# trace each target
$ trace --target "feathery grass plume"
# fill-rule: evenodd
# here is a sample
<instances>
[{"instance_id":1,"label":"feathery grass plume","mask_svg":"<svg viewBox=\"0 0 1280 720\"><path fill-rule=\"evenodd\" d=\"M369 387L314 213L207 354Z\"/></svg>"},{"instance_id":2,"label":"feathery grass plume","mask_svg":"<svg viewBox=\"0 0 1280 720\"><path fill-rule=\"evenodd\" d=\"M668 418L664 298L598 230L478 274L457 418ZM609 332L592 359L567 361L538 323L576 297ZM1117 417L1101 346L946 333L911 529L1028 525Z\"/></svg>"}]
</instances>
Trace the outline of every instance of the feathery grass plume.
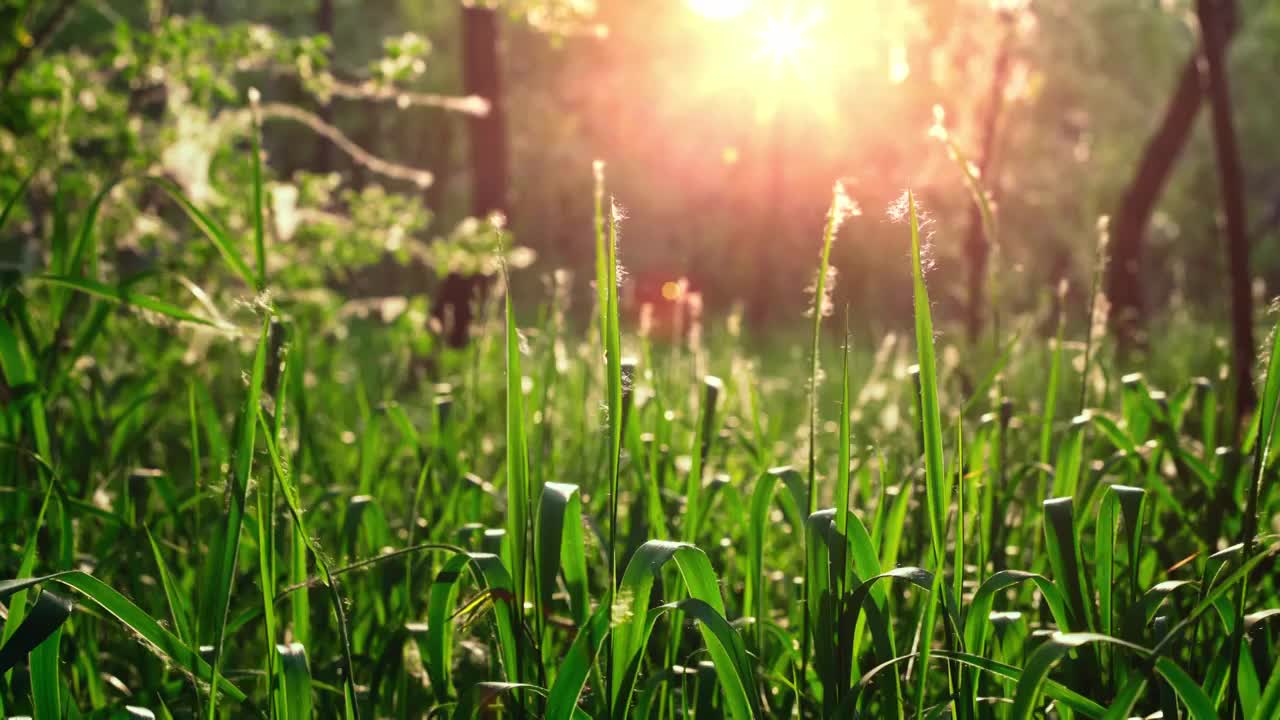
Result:
<instances>
[{"instance_id":1,"label":"feathery grass plume","mask_svg":"<svg viewBox=\"0 0 1280 720\"><path fill-rule=\"evenodd\" d=\"M1078 407L1078 412L1083 413L1087 405L1091 363L1093 359L1094 349L1105 333L1110 309L1110 304L1104 293L1102 282L1108 260L1108 254L1110 239L1110 216L1103 215L1099 217L1097 224L1097 241L1095 249L1094 264L1088 319L1089 323L1085 347Z\"/></svg>"},{"instance_id":2,"label":"feathery grass plume","mask_svg":"<svg viewBox=\"0 0 1280 720\"><path fill-rule=\"evenodd\" d=\"M934 121L928 133L930 137L942 143L954 165L960 170L966 188L978 209L983 234L987 241L989 256L984 280L987 284L989 293L987 304L991 309L993 326L993 340L998 347L1000 340L1000 322L999 311L1001 303L999 264L999 246L995 216L996 205L991 192L984 187L980 169L977 165L968 159L951 136L945 124L945 112L941 105L934 105L933 110Z\"/></svg>"},{"instance_id":3,"label":"feathery grass plume","mask_svg":"<svg viewBox=\"0 0 1280 720\"><path fill-rule=\"evenodd\" d=\"M813 304L809 311L813 320L810 354L810 398L808 488L807 512L811 514L817 509L816 475L817 403L817 390L821 375L820 352L821 328L822 319L832 312L831 292L834 286L834 268L830 262L831 248L842 224L849 218L861 214L860 208L848 195L842 182L837 181L833 187L832 202L828 211L823 235L819 266L813 287Z\"/></svg>"}]
</instances>

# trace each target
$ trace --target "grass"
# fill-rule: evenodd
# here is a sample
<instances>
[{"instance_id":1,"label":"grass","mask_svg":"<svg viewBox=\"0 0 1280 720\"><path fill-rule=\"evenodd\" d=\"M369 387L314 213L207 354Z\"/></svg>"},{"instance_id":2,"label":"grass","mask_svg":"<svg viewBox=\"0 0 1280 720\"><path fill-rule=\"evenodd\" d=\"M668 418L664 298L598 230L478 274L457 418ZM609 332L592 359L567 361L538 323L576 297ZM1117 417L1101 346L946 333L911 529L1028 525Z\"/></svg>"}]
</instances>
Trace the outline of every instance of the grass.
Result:
<instances>
[{"instance_id":1,"label":"grass","mask_svg":"<svg viewBox=\"0 0 1280 720\"><path fill-rule=\"evenodd\" d=\"M41 717L482 717L555 718L962 717L1280 717L1275 477L1280 355L1272 344L1257 378L1263 402L1236 446L1215 447L1231 425L1218 401L1229 380L1183 375L1167 388L1127 372L1086 318L1065 307L1049 339L1026 332L955 347L934 324L918 201L908 192L902 204L903 279L914 290L914 342L833 341L825 325L830 251L848 203L838 193L815 253L820 259L812 322L800 351L755 355L738 334L711 327L705 342L666 346L632 331L619 292L619 213L605 198L603 168L597 168L595 329L575 331L562 295L526 326L525 304L497 291L482 309L483 334L465 350L437 352L432 385L408 383L415 327L315 312L272 283L258 169L249 202L252 248L165 185L221 259L222 292L186 294L163 277L113 277L101 262L95 223L103 198L58 225L79 230L51 244L47 273L18 279L0 290L0 356L5 402L0 415L0 599L5 608L0 656L0 713ZM1102 368L1103 385L1083 392L1092 369ZM822 383L823 367L840 368L839 382Z\"/></svg>"}]
</instances>

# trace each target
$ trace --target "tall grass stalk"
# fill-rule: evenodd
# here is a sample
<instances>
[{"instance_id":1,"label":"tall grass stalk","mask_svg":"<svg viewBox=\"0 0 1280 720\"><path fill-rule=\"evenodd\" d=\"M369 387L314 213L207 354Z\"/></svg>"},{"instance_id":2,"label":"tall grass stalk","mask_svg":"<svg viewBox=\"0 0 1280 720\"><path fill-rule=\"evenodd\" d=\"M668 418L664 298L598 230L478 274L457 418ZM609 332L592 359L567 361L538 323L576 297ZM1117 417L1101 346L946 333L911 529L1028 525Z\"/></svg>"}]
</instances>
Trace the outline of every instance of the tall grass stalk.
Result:
<instances>
[{"instance_id":1,"label":"tall grass stalk","mask_svg":"<svg viewBox=\"0 0 1280 720\"><path fill-rule=\"evenodd\" d=\"M1089 385L1091 381L1090 371L1097 339L1105 330L1107 320L1106 315L1107 301L1103 293L1102 282L1108 259L1108 248L1110 239L1109 218L1105 216L1098 220L1092 280L1088 316L1088 323L1077 413L1083 413L1087 406Z\"/></svg>"},{"instance_id":2,"label":"tall grass stalk","mask_svg":"<svg viewBox=\"0 0 1280 720\"><path fill-rule=\"evenodd\" d=\"M1280 414L1280 322L1271 332L1271 343L1262 395L1258 408L1258 432L1254 441L1254 460L1245 495L1245 507L1240 540L1243 550L1242 561L1248 561L1253 555L1257 540L1259 504L1264 478L1271 460L1272 442L1276 432L1277 418ZM1246 573L1241 579L1235 601L1235 619L1230 646L1231 663L1228 684L1229 697L1228 716L1234 718L1240 705L1241 654L1243 643L1247 595L1250 577ZM1237 382L1250 382L1250 378L1242 377Z\"/></svg>"},{"instance_id":3,"label":"tall grass stalk","mask_svg":"<svg viewBox=\"0 0 1280 720\"><path fill-rule=\"evenodd\" d=\"M920 419L922 434L926 488L926 503L928 512L935 582L927 600L920 645L922 672L920 686L917 691L917 718L922 717L930 638L932 634L935 611L943 585L941 580L946 564L946 520L950 504L951 487L943 456L943 434L939 402L937 361L934 349L934 335L931 306L925 281L919 216L913 193L909 189L905 196L905 212L909 223L911 248L913 293L920 401Z\"/></svg>"}]
</instances>

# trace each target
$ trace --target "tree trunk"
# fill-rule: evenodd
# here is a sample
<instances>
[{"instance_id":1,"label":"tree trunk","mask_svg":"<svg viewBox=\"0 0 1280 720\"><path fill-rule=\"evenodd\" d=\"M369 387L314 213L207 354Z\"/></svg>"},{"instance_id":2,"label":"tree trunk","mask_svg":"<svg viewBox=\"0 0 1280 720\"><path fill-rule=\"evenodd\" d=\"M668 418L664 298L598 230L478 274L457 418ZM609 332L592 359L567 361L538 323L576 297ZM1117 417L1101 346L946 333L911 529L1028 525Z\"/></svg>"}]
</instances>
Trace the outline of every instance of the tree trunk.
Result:
<instances>
[{"instance_id":1,"label":"tree trunk","mask_svg":"<svg viewBox=\"0 0 1280 720\"><path fill-rule=\"evenodd\" d=\"M472 214L482 218L494 212L507 213L508 157L498 49L498 17L494 10L481 7L463 7L462 11L463 69L464 94L483 97L489 101L489 112L483 116L472 116L468 118L469 147L472 175ZM465 345L469 336L474 304L486 285L486 277L449 273L437 292L432 313L442 323L447 343L455 348Z\"/></svg>"},{"instance_id":2,"label":"tree trunk","mask_svg":"<svg viewBox=\"0 0 1280 720\"><path fill-rule=\"evenodd\" d=\"M968 270L968 282L967 327L970 338L975 339L981 334L991 240L983 228L981 208L975 200L971 207L968 231L964 245L965 252L969 259ZM996 137L1010 63L1012 36L1012 16L1005 15L1002 19L1006 26L1002 41L995 59L987 104L980 122L982 130L980 153L978 157L978 176L986 192L993 193L987 183L992 163Z\"/></svg>"},{"instance_id":3,"label":"tree trunk","mask_svg":"<svg viewBox=\"0 0 1280 720\"><path fill-rule=\"evenodd\" d=\"M484 97L490 104L490 111L484 116L469 116L469 145L472 168L472 212L481 218L492 212L506 212L508 163L505 121L505 105L502 98L498 43L498 17L494 10L478 7L463 7L463 72L464 94Z\"/></svg>"},{"instance_id":4,"label":"tree trunk","mask_svg":"<svg viewBox=\"0 0 1280 720\"><path fill-rule=\"evenodd\" d=\"M1106 293L1111 305L1112 327L1122 345L1132 343L1140 326L1144 307L1141 265L1147 225L1174 165L1188 140L1204 93L1203 50L1198 50L1184 65L1176 88L1159 127L1146 146L1135 174L1124 194L1110 224L1111 239L1106 281ZM1215 35L1225 49L1236 31L1233 18L1213 15L1220 33Z\"/></svg>"},{"instance_id":5,"label":"tree trunk","mask_svg":"<svg viewBox=\"0 0 1280 720\"><path fill-rule=\"evenodd\" d=\"M1136 172L1111 220L1110 256L1107 268L1106 293L1112 308L1111 314L1113 325L1122 344L1131 343L1140 324L1143 308L1141 261L1147 226L1156 204L1176 161L1186 144L1200 106L1202 97L1200 64L1198 55L1188 59L1159 127L1146 146Z\"/></svg>"},{"instance_id":6,"label":"tree trunk","mask_svg":"<svg viewBox=\"0 0 1280 720\"><path fill-rule=\"evenodd\" d=\"M1203 52L1207 73L1207 89L1211 107L1213 136L1218 169L1220 201L1225 223L1227 259L1231 286L1231 315L1234 376L1236 384L1236 414L1238 419L1257 405L1252 381L1253 343L1253 312L1250 285L1248 236L1243 181L1237 138L1235 133L1226 65L1226 51L1231 30L1235 24L1235 0L1198 0L1197 9L1201 26Z\"/></svg>"}]
</instances>

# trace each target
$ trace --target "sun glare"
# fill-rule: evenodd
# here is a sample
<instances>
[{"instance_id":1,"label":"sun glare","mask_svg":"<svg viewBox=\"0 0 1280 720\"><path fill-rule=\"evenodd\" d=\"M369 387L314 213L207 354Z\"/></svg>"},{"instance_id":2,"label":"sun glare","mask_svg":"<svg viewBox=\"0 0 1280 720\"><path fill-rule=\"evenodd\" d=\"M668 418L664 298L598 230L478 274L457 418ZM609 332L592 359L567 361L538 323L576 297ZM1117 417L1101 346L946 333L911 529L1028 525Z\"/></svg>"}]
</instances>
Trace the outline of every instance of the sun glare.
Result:
<instances>
[{"instance_id":1,"label":"sun glare","mask_svg":"<svg viewBox=\"0 0 1280 720\"><path fill-rule=\"evenodd\" d=\"M808 33L817 21L816 14L799 21L790 15L768 19L759 34L760 44L759 55L771 62L775 67L787 64L796 64L809 44Z\"/></svg>"},{"instance_id":2,"label":"sun glare","mask_svg":"<svg viewBox=\"0 0 1280 720\"><path fill-rule=\"evenodd\" d=\"M747 8L749 0L687 0L689 7L697 14L712 20L729 20L742 14Z\"/></svg>"}]
</instances>

